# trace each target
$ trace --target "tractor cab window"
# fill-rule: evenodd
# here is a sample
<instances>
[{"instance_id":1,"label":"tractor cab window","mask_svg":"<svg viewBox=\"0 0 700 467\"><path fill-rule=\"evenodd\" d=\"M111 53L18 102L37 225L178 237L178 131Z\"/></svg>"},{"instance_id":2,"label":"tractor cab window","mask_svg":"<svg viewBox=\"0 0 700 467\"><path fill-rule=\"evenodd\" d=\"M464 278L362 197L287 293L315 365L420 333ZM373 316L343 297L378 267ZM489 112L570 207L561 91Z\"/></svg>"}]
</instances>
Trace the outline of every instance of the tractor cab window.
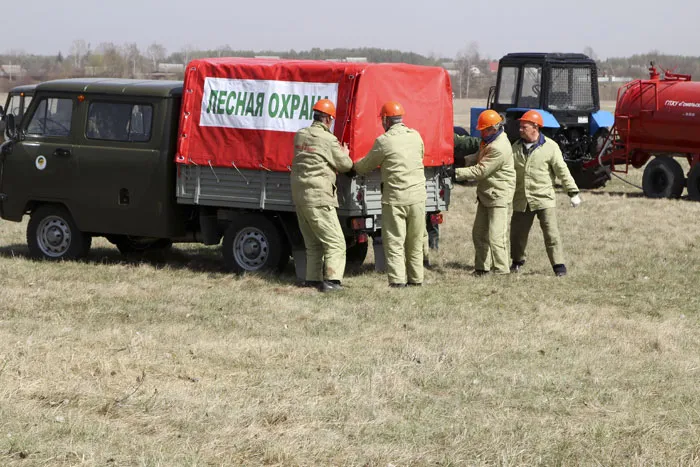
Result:
<instances>
[{"instance_id":1,"label":"tractor cab window","mask_svg":"<svg viewBox=\"0 0 700 467\"><path fill-rule=\"evenodd\" d=\"M73 105L72 99L66 98L44 98L39 103L35 110L27 127L26 133L29 135L46 136L69 136L70 133Z\"/></svg>"},{"instance_id":2,"label":"tractor cab window","mask_svg":"<svg viewBox=\"0 0 700 467\"><path fill-rule=\"evenodd\" d=\"M17 118L20 111L20 95L12 95L9 99L5 110L6 114L13 114Z\"/></svg>"},{"instance_id":3,"label":"tractor cab window","mask_svg":"<svg viewBox=\"0 0 700 467\"><path fill-rule=\"evenodd\" d=\"M519 75L519 67L507 66L502 68L501 67L500 79L498 85L498 94L496 97L496 103L501 104L514 104L515 102L516 88Z\"/></svg>"},{"instance_id":4,"label":"tractor cab window","mask_svg":"<svg viewBox=\"0 0 700 467\"><path fill-rule=\"evenodd\" d=\"M520 91L517 104L518 107L531 108L540 108L540 99L542 75L541 68L540 66L530 65L523 66L523 73Z\"/></svg>"},{"instance_id":5,"label":"tractor cab window","mask_svg":"<svg viewBox=\"0 0 700 467\"><path fill-rule=\"evenodd\" d=\"M548 101L549 108L556 110L564 110L585 111L592 110L594 106L593 88L591 68L587 67L553 67L552 70Z\"/></svg>"}]
</instances>

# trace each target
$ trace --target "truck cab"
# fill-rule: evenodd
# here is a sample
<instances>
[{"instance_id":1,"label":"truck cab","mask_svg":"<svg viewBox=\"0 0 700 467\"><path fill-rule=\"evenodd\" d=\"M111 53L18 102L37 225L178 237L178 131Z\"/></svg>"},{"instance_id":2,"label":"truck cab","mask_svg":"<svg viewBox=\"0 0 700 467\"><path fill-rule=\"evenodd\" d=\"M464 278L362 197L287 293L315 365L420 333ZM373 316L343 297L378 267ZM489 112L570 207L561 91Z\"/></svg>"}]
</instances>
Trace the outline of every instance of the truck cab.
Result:
<instances>
[{"instance_id":1,"label":"truck cab","mask_svg":"<svg viewBox=\"0 0 700 467\"><path fill-rule=\"evenodd\" d=\"M104 236L118 244L125 239L143 237L165 239L184 235L184 224L181 220L183 208L175 203L174 142L176 138L182 83L173 81L71 79L46 82L35 86L34 96L17 125L14 138L4 144L0 162L0 218L19 222L26 213L31 214L27 235L30 255L39 258L78 258L87 254L93 236Z\"/></svg>"},{"instance_id":2,"label":"truck cab","mask_svg":"<svg viewBox=\"0 0 700 467\"><path fill-rule=\"evenodd\" d=\"M6 124L6 115L10 114L14 115L16 121L20 122L34 95L35 85L25 85L12 88L8 94L4 107L0 105L0 142L4 141Z\"/></svg>"},{"instance_id":3,"label":"truck cab","mask_svg":"<svg viewBox=\"0 0 700 467\"><path fill-rule=\"evenodd\" d=\"M580 188L594 188L604 185L609 178L605 169L600 167L584 171L583 164L596 158L614 121L613 114L600 110L596 62L583 54L541 53L510 53L500 59L496 87L491 87L486 108L471 108L472 135L480 135L475 126L479 113L487 108L493 109L505 116L505 129L512 143L519 138L519 118L528 110L537 109L544 119L543 133L558 143L572 174Z\"/></svg>"}]
</instances>

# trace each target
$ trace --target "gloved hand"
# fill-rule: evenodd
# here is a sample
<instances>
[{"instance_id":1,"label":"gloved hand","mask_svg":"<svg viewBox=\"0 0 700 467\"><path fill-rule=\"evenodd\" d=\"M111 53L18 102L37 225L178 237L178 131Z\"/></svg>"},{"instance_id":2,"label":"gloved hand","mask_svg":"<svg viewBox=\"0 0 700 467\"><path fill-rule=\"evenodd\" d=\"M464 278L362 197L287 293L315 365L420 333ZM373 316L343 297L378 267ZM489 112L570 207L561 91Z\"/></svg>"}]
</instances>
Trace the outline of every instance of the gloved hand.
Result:
<instances>
[{"instance_id":1,"label":"gloved hand","mask_svg":"<svg viewBox=\"0 0 700 467\"><path fill-rule=\"evenodd\" d=\"M579 206L581 204L582 200L578 193L570 198L571 207L575 208Z\"/></svg>"}]
</instances>

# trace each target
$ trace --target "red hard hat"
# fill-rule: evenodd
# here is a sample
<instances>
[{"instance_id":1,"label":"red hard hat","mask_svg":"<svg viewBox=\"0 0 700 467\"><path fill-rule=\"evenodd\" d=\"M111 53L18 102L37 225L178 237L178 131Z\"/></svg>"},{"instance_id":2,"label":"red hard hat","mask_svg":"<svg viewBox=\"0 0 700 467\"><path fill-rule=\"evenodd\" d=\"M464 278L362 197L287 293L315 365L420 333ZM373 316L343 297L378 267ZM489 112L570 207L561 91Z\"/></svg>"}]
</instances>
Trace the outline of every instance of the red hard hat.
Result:
<instances>
[{"instance_id":1,"label":"red hard hat","mask_svg":"<svg viewBox=\"0 0 700 467\"><path fill-rule=\"evenodd\" d=\"M313 109L315 111L321 112L331 116L334 120L336 117L336 111L335 106L331 100L327 99L322 99L314 104Z\"/></svg>"},{"instance_id":2,"label":"red hard hat","mask_svg":"<svg viewBox=\"0 0 700 467\"><path fill-rule=\"evenodd\" d=\"M543 119L540 113L535 110L529 110L518 120L524 121L536 124L539 127L544 127Z\"/></svg>"},{"instance_id":3,"label":"red hard hat","mask_svg":"<svg viewBox=\"0 0 700 467\"><path fill-rule=\"evenodd\" d=\"M478 118L477 123L476 130L481 131L485 129L496 125L502 122L502 118L496 111L489 109L481 112Z\"/></svg>"},{"instance_id":4,"label":"red hard hat","mask_svg":"<svg viewBox=\"0 0 700 467\"><path fill-rule=\"evenodd\" d=\"M405 114L405 110L401 104L395 101L390 101L385 103L382 107L381 112L381 117L391 117L402 116Z\"/></svg>"}]
</instances>

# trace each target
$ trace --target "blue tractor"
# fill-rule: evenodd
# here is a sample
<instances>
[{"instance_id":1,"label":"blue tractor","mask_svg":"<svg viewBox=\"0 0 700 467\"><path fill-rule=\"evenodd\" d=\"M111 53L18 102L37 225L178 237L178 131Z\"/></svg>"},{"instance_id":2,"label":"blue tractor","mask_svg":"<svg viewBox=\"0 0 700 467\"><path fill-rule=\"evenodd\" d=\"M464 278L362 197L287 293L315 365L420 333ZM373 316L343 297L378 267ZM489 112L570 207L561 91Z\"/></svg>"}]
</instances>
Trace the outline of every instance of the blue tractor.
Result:
<instances>
[{"instance_id":1,"label":"blue tractor","mask_svg":"<svg viewBox=\"0 0 700 467\"><path fill-rule=\"evenodd\" d=\"M599 165L585 170L583 164L596 158L605 141L614 122L614 116L609 112L600 110L596 62L585 55L581 54L539 53L513 53L503 56L499 62L497 85L490 89L486 108L471 108L471 136L480 136L475 127L478 115L488 107L505 116L505 131L513 143L519 136L519 119L527 110L536 109L541 113L544 121L543 133L558 143L572 175L580 188L588 189L602 187L610 178L608 169Z\"/></svg>"}]
</instances>

